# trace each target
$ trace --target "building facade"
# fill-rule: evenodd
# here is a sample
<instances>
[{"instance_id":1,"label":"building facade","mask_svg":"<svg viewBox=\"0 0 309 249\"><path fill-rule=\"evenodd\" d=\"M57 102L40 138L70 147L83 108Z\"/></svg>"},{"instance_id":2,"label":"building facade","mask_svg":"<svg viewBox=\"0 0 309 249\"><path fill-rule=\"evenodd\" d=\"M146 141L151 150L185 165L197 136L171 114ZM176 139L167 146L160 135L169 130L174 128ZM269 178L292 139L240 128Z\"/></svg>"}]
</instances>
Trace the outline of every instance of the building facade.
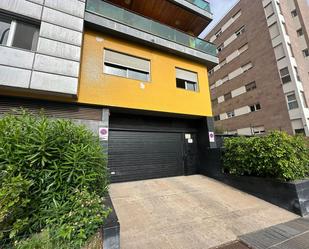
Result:
<instances>
[{"instance_id":1,"label":"building facade","mask_svg":"<svg viewBox=\"0 0 309 249\"><path fill-rule=\"evenodd\" d=\"M86 125L99 135L103 145L107 150L109 167L112 181L126 181L197 173L199 166L204 161L205 149L216 146L212 139L213 124L207 71L218 63L215 46L197 37L212 19L209 3L203 0L198 1L184 0L111 0L107 1L97 0L51 0L6 0L0 2L0 35L2 35L0 50L0 114L19 106L35 111L43 108L46 114L54 117L67 118Z\"/></svg>"},{"instance_id":2,"label":"building facade","mask_svg":"<svg viewBox=\"0 0 309 249\"><path fill-rule=\"evenodd\" d=\"M229 134L251 135L264 133L273 130L284 130L291 134L301 133L309 136L308 124L309 120L309 112L307 103L309 99L309 56L308 52L309 42L308 36L309 18L309 7L306 0L240 0L222 19L206 37L206 40L213 42L217 45L219 61L219 65L209 72L209 77L213 110L217 130Z\"/></svg>"}]
</instances>

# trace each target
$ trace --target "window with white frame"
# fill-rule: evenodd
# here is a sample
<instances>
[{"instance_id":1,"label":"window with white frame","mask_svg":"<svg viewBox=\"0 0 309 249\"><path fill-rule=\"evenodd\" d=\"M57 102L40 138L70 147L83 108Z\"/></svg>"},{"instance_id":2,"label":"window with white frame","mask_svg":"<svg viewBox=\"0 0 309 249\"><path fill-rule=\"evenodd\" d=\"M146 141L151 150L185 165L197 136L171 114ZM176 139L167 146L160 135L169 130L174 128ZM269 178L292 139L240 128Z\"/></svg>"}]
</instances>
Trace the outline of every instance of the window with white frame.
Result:
<instances>
[{"instance_id":1,"label":"window with white frame","mask_svg":"<svg viewBox=\"0 0 309 249\"><path fill-rule=\"evenodd\" d=\"M252 82L245 85L245 87L247 92L251 91L255 89L256 89L256 82Z\"/></svg>"},{"instance_id":2,"label":"window with white frame","mask_svg":"<svg viewBox=\"0 0 309 249\"><path fill-rule=\"evenodd\" d=\"M235 112L234 111L230 111L226 113L228 118L231 118L235 116Z\"/></svg>"},{"instance_id":3,"label":"window with white frame","mask_svg":"<svg viewBox=\"0 0 309 249\"><path fill-rule=\"evenodd\" d=\"M185 89L191 91L198 91L198 76L196 72L189 71L184 69L176 68L176 84L177 88L180 88Z\"/></svg>"},{"instance_id":4,"label":"window with white frame","mask_svg":"<svg viewBox=\"0 0 309 249\"><path fill-rule=\"evenodd\" d=\"M296 17L298 14L297 15L297 10L295 9L292 11L291 12L292 17Z\"/></svg>"},{"instance_id":5,"label":"window with white frame","mask_svg":"<svg viewBox=\"0 0 309 249\"><path fill-rule=\"evenodd\" d=\"M237 37L244 33L245 31L245 26L242 26L239 30L235 32L235 33Z\"/></svg>"},{"instance_id":6,"label":"window with white frame","mask_svg":"<svg viewBox=\"0 0 309 249\"><path fill-rule=\"evenodd\" d=\"M270 18L274 13L272 2L271 2L266 6L264 7L266 16L268 18Z\"/></svg>"},{"instance_id":7,"label":"window with white frame","mask_svg":"<svg viewBox=\"0 0 309 249\"><path fill-rule=\"evenodd\" d=\"M220 115L215 115L214 117L214 121L220 121Z\"/></svg>"},{"instance_id":8,"label":"window with white frame","mask_svg":"<svg viewBox=\"0 0 309 249\"><path fill-rule=\"evenodd\" d=\"M253 67L252 63L250 63L252 62L248 63L242 66L242 68L243 72L245 72L249 70Z\"/></svg>"},{"instance_id":9,"label":"window with white frame","mask_svg":"<svg viewBox=\"0 0 309 249\"><path fill-rule=\"evenodd\" d=\"M252 133L257 135L258 134L264 134L265 133L265 129L264 126L259 126L257 127L252 127Z\"/></svg>"},{"instance_id":10,"label":"window with white frame","mask_svg":"<svg viewBox=\"0 0 309 249\"><path fill-rule=\"evenodd\" d=\"M2 45L19 48L29 50L35 51L37 48L38 39L39 35L39 26L37 25L26 22L20 20L16 20L9 17L0 15L0 45Z\"/></svg>"},{"instance_id":11,"label":"window with white frame","mask_svg":"<svg viewBox=\"0 0 309 249\"><path fill-rule=\"evenodd\" d=\"M280 34L279 28L277 24L277 22L276 22L269 27L269 28L271 39L273 39L279 36Z\"/></svg>"},{"instance_id":12,"label":"window with white frame","mask_svg":"<svg viewBox=\"0 0 309 249\"><path fill-rule=\"evenodd\" d=\"M222 30L221 29L215 34L216 38L217 38L222 34Z\"/></svg>"},{"instance_id":13,"label":"window with white frame","mask_svg":"<svg viewBox=\"0 0 309 249\"><path fill-rule=\"evenodd\" d=\"M301 28L296 31L298 36L301 37L299 36L303 36L304 32L303 34L303 29Z\"/></svg>"},{"instance_id":14,"label":"window with white frame","mask_svg":"<svg viewBox=\"0 0 309 249\"><path fill-rule=\"evenodd\" d=\"M289 82L291 82L291 78L290 76L288 67L286 67L281 69L280 68L280 73L281 79L283 84L285 84Z\"/></svg>"},{"instance_id":15,"label":"window with white frame","mask_svg":"<svg viewBox=\"0 0 309 249\"><path fill-rule=\"evenodd\" d=\"M139 58L134 56L121 53L106 49L104 51L104 73L107 74L138 80L147 82L150 81L150 61L145 59Z\"/></svg>"},{"instance_id":16,"label":"window with white frame","mask_svg":"<svg viewBox=\"0 0 309 249\"><path fill-rule=\"evenodd\" d=\"M259 103L255 104L250 106L250 110L251 112L255 112L261 109L261 107Z\"/></svg>"},{"instance_id":17,"label":"window with white frame","mask_svg":"<svg viewBox=\"0 0 309 249\"><path fill-rule=\"evenodd\" d=\"M223 50L224 46L224 44L222 44L217 47L218 52L221 52Z\"/></svg>"},{"instance_id":18,"label":"window with white frame","mask_svg":"<svg viewBox=\"0 0 309 249\"><path fill-rule=\"evenodd\" d=\"M274 49L275 55L275 56L277 60L278 61L284 58L285 58L285 54L284 49L282 44L277 45Z\"/></svg>"},{"instance_id":19,"label":"window with white frame","mask_svg":"<svg viewBox=\"0 0 309 249\"><path fill-rule=\"evenodd\" d=\"M292 93L288 93L286 96L289 110L297 109L299 106L297 101L296 96L294 92L290 92Z\"/></svg>"}]
</instances>

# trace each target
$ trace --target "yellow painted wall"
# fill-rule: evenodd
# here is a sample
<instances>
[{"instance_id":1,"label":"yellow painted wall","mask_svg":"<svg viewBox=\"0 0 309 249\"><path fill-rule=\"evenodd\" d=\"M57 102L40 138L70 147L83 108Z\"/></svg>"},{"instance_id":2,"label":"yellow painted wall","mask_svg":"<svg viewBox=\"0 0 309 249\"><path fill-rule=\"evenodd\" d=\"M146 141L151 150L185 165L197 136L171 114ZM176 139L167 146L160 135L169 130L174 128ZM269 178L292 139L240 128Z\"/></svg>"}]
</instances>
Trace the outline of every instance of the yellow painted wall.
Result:
<instances>
[{"instance_id":1,"label":"yellow painted wall","mask_svg":"<svg viewBox=\"0 0 309 249\"><path fill-rule=\"evenodd\" d=\"M81 69L81 76L79 90L78 102L83 103L137 109L204 116L212 116L207 71L205 66L201 64L140 45L103 34L92 31L86 30L84 37L84 42ZM151 60L151 82L145 83L145 89L140 88L140 81L120 77L111 75L103 74L103 52L104 48L110 49ZM176 88L176 72L175 67L186 69L198 73L199 87L199 92L194 92Z\"/></svg>"}]
</instances>

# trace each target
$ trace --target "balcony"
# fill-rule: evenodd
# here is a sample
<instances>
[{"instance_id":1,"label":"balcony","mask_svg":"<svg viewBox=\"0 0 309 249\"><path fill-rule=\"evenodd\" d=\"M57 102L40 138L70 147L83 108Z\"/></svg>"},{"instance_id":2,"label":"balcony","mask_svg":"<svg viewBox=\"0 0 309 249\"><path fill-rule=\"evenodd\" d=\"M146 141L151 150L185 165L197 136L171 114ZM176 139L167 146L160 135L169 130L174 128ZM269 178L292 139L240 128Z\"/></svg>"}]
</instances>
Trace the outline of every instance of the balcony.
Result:
<instances>
[{"instance_id":1,"label":"balcony","mask_svg":"<svg viewBox=\"0 0 309 249\"><path fill-rule=\"evenodd\" d=\"M207 1L201 0L184 0L198 7L203 10L208 11L210 14L211 12L210 5Z\"/></svg>"},{"instance_id":2,"label":"balcony","mask_svg":"<svg viewBox=\"0 0 309 249\"><path fill-rule=\"evenodd\" d=\"M216 57L216 49L215 45L198 38L194 37L165 25L129 11L106 2L101 0L87 0L86 11L123 25L127 27L131 27L142 32L158 37L162 38L167 41L181 45L186 47L206 54L212 57ZM200 4L199 6L206 8L209 8L209 4L202 0L185 0L196 4ZM211 58L214 63L216 63L217 59Z\"/></svg>"}]
</instances>

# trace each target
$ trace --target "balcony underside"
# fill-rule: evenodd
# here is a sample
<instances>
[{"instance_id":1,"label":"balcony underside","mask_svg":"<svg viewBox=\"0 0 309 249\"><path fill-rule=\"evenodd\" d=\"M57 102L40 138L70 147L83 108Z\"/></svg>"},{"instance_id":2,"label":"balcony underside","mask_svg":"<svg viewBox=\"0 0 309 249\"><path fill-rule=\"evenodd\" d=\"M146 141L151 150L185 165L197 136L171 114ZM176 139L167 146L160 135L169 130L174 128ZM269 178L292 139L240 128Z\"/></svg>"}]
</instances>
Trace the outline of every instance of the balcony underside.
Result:
<instances>
[{"instance_id":1,"label":"balcony underside","mask_svg":"<svg viewBox=\"0 0 309 249\"><path fill-rule=\"evenodd\" d=\"M132 42L133 41L149 46L160 49L164 51L202 63L206 65L209 70L218 64L218 58L214 55L203 52L180 44L157 36L137 29L101 16L90 12L86 12L85 17L86 25L97 30L105 32L123 38L128 39L128 36Z\"/></svg>"},{"instance_id":2,"label":"balcony underside","mask_svg":"<svg viewBox=\"0 0 309 249\"><path fill-rule=\"evenodd\" d=\"M200 1L202 3L209 4L203 0L146 0L107 0L106 2L111 3L126 9L141 15L157 21L164 24L192 35L197 36L206 28L212 19L212 14L203 5L204 9L192 3Z\"/></svg>"}]
</instances>

